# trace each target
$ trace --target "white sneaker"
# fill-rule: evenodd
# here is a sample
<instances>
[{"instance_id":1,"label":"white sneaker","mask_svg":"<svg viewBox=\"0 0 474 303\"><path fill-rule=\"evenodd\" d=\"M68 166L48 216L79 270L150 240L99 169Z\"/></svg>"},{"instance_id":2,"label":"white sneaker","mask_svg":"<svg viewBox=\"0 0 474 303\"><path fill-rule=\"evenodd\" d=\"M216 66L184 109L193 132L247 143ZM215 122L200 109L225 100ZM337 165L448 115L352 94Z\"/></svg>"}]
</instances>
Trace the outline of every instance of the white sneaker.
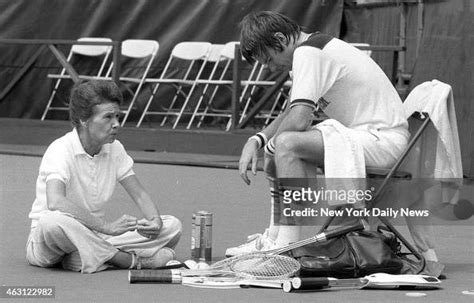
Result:
<instances>
[{"instance_id":1,"label":"white sneaker","mask_svg":"<svg viewBox=\"0 0 474 303\"><path fill-rule=\"evenodd\" d=\"M434 249L429 249L426 251L422 252L422 254L426 261L440 262L439 261L437 255Z\"/></svg>"},{"instance_id":2,"label":"white sneaker","mask_svg":"<svg viewBox=\"0 0 474 303\"><path fill-rule=\"evenodd\" d=\"M153 255L149 257L143 258L138 257L138 260L136 268L139 269L153 269L158 267L165 266L167 262L168 262L175 259L176 255L174 251L170 248L166 247L164 247L159 250Z\"/></svg>"},{"instance_id":3,"label":"white sneaker","mask_svg":"<svg viewBox=\"0 0 474 303\"><path fill-rule=\"evenodd\" d=\"M249 253L269 250L274 248L275 244L273 240L269 238L268 233L269 235L269 231L267 228L263 234L259 234L259 233L251 235L247 237L247 242L236 247L232 247L227 249L225 253L226 257L230 257L244 254Z\"/></svg>"}]
</instances>

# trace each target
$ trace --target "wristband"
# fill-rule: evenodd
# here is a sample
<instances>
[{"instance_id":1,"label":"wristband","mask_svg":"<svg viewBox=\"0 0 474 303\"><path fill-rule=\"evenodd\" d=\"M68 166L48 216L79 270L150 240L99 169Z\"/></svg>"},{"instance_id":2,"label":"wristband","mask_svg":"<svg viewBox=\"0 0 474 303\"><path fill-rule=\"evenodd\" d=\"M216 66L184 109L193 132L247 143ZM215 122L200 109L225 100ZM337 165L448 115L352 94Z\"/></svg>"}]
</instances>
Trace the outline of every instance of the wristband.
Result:
<instances>
[{"instance_id":1,"label":"wristband","mask_svg":"<svg viewBox=\"0 0 474 303\"><path fill-rule=\"evenodd\" d=\"M266 136L263 132L260 132L250 137L247 141L251 141L249 140L254 139L256 140L258 145L258 149L260 149L267 144L268 140Z\"/></svg>"},{"instance_id":2,"label":"wristband","mask_svg":"<svg viewBox=\"0 0 474 303\"><path fill-rule=\"evenodd\" d=\"M275 152L275 147L273 138L268 141L268 142L265 146L265 153L266 153L271 156L273 156Z\"/></svg>"}]
</instances>

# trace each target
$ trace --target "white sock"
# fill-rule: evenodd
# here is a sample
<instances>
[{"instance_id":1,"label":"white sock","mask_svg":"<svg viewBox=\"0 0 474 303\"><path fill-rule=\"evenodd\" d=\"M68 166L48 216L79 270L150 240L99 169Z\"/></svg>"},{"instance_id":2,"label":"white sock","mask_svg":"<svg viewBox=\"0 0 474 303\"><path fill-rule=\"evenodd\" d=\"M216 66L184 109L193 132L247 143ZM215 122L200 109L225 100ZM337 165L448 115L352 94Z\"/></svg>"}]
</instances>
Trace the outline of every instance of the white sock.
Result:
<instances>
[{"instance_id":1,"label":"white sock","mask_svg":"<svg viewBox=\"0 0 474 303\"><path fill-rule=\"evenodd\" d=\"M135 269L137 267L138 259L138 258L135 253L132 252L131 255L132 255L132 259L131 266L130 265L129 269Z\"/></svg>"},{"instance_id":2,"label":"white sock","mask_svg":"<svg viewBox=\"0 0 474 303\"><path fill-rule=\"evenodd\" d=\"M295 226L283 225L279 227L279 232L275 242L278 247L282 247L294 242L298 241L300 239L301 227L302 226Z\"/></svg>"},{"instance_id":3,"label":"white sock","mask_svg":"<svg viewBox=\"0 0 474 303\"><path fill-rule=\"evenodd\" d=\"M428 261L438 262L438 258L434 249L429 249L426 251L422 252L423 257Z\"/></svg>"},{"instance_id":4,"label":"white sock","mask_svg":"<svg viewBox=\"0 0 474 303\"><path fill-rule=\"evenodd\" d=\"M270 224L268 230L268 236L270 239L275 240L277 237L279 233L280 226L274 224L274 210L275 204L272 197L271 205Z\"/></svg>"},{"instance_id":5,"label":"white sock","mask_svg":"<svg viewBox=\"0 0 474 303\"><path fill-rule=\"evenodd\" d=\"M275 225L275 215L274 215L276 210L279 212L279 209L277 210L276 207L280 208L279 197L279 192L275 190L275 179L268 177L268 178L270 185L271 204L270 215L270 222L268 230L268 235L270 239L274 240L277 238L279 231L279 225Z\"/></svg>"}]
</instances>

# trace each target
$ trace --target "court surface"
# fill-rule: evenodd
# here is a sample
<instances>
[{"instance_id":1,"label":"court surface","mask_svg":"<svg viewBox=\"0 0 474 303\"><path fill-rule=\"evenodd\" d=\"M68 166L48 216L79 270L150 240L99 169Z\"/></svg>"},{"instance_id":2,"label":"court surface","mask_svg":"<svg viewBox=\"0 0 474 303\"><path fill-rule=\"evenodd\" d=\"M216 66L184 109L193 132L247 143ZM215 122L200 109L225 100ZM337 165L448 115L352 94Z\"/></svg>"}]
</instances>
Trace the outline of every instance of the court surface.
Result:
<instances>
[{"instance_id":1,"label":"court surface","mask_svg":"<svg viewBox=\"0 0 474 303\"><path fill-rule=\"evenodd\" d=\"M25 258L25 248L30 222L27 216L34 198L35 181L41 157L0 154L0 237L1 241L0 256L0 286L54 286L56 290L55 302L73 301L78 302L110 301L117 302L457 302L473 302L474 296L463 295L461 291L474 289L474 251L473 218L465 224L437 226L438 255L446 267L447 280L443 280L443 289L423 291L427 296L419 298L408 297L405 290L373 290L331 289L317 292L289 293L272 289L235 289L231 290L190 288L178 285L140 284L128 284L127 270L113 270L92 274L82 274L56 269L43 269L28 265ZM261 171L254 179L250 187L244 184L235 169L209 168L193 166L137 163L134 169L144 185L158 202L161 214L172 214L182 220L184 230L180 243L176 249L179 261L190 258L191 214L197 210L208 210L214 214L213 231L213 255L216 260L222 258L227 247L242 243L249 234L263 231L268 221L269 196L266 181ZM139 214L123 189L118 186L110 210L110 218L116 218L122 213ZM304 230L304 235L311 235L317 228ZM11 302L22 302L26 299L12 299ZM401 231L406 232L405 226L399 226ZM50 301L43 298L40 302Z\"/></svg>"}]
</instances>

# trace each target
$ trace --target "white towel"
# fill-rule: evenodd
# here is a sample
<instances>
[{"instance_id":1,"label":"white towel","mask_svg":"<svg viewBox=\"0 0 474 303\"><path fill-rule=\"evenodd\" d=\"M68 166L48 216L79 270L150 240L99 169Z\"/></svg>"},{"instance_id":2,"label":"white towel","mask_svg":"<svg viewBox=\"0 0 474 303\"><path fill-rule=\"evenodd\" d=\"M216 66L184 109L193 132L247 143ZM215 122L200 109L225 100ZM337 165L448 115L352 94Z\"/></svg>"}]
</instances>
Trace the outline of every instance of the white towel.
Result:
<instances>
[{"instance_id":1,"label":"white towel","mask_svg":"<svg viewBox=\"0 0 474 303\"><path fill-rule=\"evenodd\" d=\"M462 185L463 172L455 109L451 86L437 80L431 80L423 83L414 88L405 101L403 105L407 118L415 112L423 112L429 115L432 122L425 131L415 147L408 156L403 169L411 172L414 178L423 179L433 179L435 185L424 191L424 202L437 216L447 219L457 219L452 216L452 209L446 205L456 205L459 199L459 189Z\"/></svg>"},{"instance_id":2,"label":"white towel","mask_svg":"<svg viewBox=\"0 0 474 303\"><path fill-rule=\"evenodd\" d=\"M420 154L418 155L423 164L418 171L413 172L414 175L421 177L448 178L462 178L463 174L459 139L452 89L450 85L441 82L437 80L432 80L421 84L414 88L403 104L407 119L416 111L427 113L431 118L437 138L435 150L427 148L424 152L425 158ZM434 157L429 157L428 152L435 152Z\"/></svg>"}]
</instances>

